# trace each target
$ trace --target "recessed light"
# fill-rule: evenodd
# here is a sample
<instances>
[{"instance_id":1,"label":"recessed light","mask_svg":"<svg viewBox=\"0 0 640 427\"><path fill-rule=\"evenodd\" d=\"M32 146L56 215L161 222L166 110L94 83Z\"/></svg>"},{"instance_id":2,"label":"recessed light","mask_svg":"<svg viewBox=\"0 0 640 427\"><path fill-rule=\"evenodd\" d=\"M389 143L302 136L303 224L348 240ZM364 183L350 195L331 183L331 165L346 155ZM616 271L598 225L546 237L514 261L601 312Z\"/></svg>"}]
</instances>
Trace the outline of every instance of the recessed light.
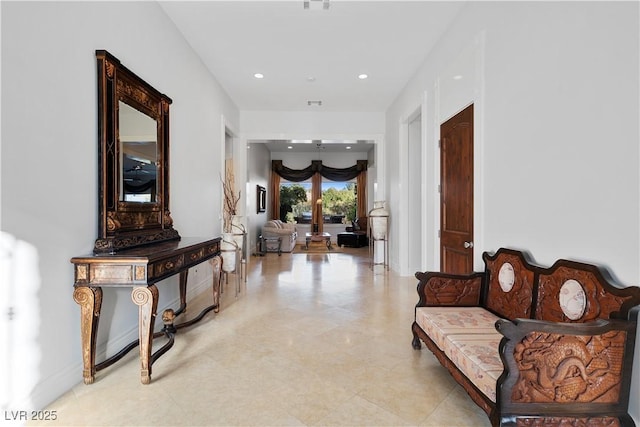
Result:
<instances>
[{"instance_id":1,"label":"recessed light","mask_svg":"<svg viewBox=\"0 0 640 427\"><path fill-rule=\"evenodd\" d=\"M260 79L264 78L264 75L261 73L255 73L254 76L256 79Z\"/></svg>"},{"instance_id":2,"label":"recessed light","mask_svg":"<svg viewBox=\"0 0 640 427\"><path fill-rule=\"evenodd\" d=\"M286 147L289 149L293 149L293 147L291 146Z\"/></svg>"},{"instance_id":3,"label":"recessed light","mask_svg":"<svg viewBox=\"0 0 640 427\"><path fill-rule=\"evenodd\" d=\"M317 79L313 76L309 76L305 79L309 82L313 82Z\"/></svg>"},{"instance_id":4,"label":"recessed light","mask_svg":"<svg viewBox=\"0 0 640 427\"><path fill-rule=\"evenodd\" d=\"M460 80L464 77L461 75L456 75L452 77L454 78L452 79L456 80Z\"/></svg>"},{"instance_id":5,"label":"recessed light","mask_svg":"<svg viewBox=\"0 0 640 427\"><path fill-rule=\"evenodd\" d=\"M364 74L359 74L358 77L359 79L363 80L368 78L368 75L363 73Z\"/></svg>"},{"instance_id":6,"label":"recessed light","mask_svg":"<svg viewBox=\"0 0 640 427\"><path fill-rule=\"evenodd\" d=\"M349 150L353 147L350 146L345 147L347 150Z\"/></svg>"}]
</instances>

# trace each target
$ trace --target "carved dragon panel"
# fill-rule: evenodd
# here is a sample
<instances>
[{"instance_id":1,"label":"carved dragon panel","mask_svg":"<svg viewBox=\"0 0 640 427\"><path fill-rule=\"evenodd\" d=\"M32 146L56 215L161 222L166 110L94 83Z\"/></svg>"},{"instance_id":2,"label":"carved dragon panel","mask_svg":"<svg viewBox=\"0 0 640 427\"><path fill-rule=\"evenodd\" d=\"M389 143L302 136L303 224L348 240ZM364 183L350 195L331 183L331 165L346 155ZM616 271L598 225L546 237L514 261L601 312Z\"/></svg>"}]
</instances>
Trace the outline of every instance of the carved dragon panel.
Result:
<instances>
[{"instance_id":1,"label":"carved dragon panel","mask_svg":"<svg viewBox=\"0 0 640 427\"><path fill-rule=\"evenodd\" d=\"M626 331L612 331L600 335L590 336L568 335L539 332L530 332L514 349L514 358L520 374L512 390L512 402L517 403L563 403L567 402L594 403L615 403L619 400L622 377L622 371Z\"/></svg>"}]
</instances>

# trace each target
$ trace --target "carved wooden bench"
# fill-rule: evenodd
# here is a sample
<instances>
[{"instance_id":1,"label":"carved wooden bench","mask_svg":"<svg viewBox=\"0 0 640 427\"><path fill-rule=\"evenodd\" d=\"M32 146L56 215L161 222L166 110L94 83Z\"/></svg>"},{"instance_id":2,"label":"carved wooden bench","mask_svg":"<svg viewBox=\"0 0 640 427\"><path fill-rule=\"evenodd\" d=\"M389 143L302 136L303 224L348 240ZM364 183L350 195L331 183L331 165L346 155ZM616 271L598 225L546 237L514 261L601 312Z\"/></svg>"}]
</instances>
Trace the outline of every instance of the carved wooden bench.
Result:
<instances>
[{"instance_id":1,"label":"carved wooden bench","mask_svg":"<svg viewBox=\"0 0 640 427\"><path fill-rule=\"evenodd\" d=\"M417 272L419 299L412 328L414 349L420 349L422 340L469 395L486 412L493 426L550 426L554 425L635 426L628 413L631 379L638 314L640 310L640 287L617 287L605 271L593 265L560 259L550 268L535 266L524 252L501 248L493 256L484 252L485 272L462 276L431 272Z\"/></svg>"}]
</instances>

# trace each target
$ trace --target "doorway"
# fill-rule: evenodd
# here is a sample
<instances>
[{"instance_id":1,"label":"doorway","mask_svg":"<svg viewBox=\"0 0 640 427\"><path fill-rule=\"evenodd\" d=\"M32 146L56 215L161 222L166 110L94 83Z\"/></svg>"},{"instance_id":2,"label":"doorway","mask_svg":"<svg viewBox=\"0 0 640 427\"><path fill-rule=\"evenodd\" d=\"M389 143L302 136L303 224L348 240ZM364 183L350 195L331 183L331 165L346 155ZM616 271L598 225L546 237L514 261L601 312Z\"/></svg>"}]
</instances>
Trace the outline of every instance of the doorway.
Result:
<instances>
[{"instance_id":1,"label":"doorway","mask_svg":"<svg viewBox=\"0 0 640 427\"><path fill-rule=\"evenodd\" d=\"M473 247L474 215L473 204L474 172L473 168L474 160L473 121L474 111L473 103L442 124L440 128L440 160L441 164L440 211L441 218L440 225L440 252L441 272L456 274L465 274L473 272Z\"/></svg>"}]
</instances>

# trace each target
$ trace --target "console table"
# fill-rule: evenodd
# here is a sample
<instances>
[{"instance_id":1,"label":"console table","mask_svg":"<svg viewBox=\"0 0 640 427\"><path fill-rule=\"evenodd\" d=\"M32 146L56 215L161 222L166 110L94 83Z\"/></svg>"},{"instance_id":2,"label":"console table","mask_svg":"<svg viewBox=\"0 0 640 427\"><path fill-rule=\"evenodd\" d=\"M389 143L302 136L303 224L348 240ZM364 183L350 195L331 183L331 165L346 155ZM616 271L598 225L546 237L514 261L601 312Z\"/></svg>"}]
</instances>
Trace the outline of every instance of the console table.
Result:
<instances>
[{"instance_id":1,"label":"console table","mask_svg":"<svg viewBox=\"0 0 640 427\"><path fill-rule=\"evenodd\" d=\"M114 363L130 350L139 344L141 369L141 382L149 385L151 378L151 364L172 346L175 329L184 326L188 326L198 321L210 310L219 311L220 262L220 238L181 238L181 239L124 250L113 254L103 254L75 257L70 260L74 265L74 299L81 307L81 332L84 384L93 384L96 372ZM103 287L132 287L132 300L139 308L139 340L130 344L114 356L99 364L95 363L97 332L101 308ZM197 318L179 325L173 325L173 318L182 313L186 307L186 293L188 269L207 260L213 260L213 305L204 309ZM154 336L166 335L170 342L151 355L155 319L159 294L156 283L179 273L180 308L175 311L170 309L163 312L164 330Z\"/></svg>"}]
</instances>

